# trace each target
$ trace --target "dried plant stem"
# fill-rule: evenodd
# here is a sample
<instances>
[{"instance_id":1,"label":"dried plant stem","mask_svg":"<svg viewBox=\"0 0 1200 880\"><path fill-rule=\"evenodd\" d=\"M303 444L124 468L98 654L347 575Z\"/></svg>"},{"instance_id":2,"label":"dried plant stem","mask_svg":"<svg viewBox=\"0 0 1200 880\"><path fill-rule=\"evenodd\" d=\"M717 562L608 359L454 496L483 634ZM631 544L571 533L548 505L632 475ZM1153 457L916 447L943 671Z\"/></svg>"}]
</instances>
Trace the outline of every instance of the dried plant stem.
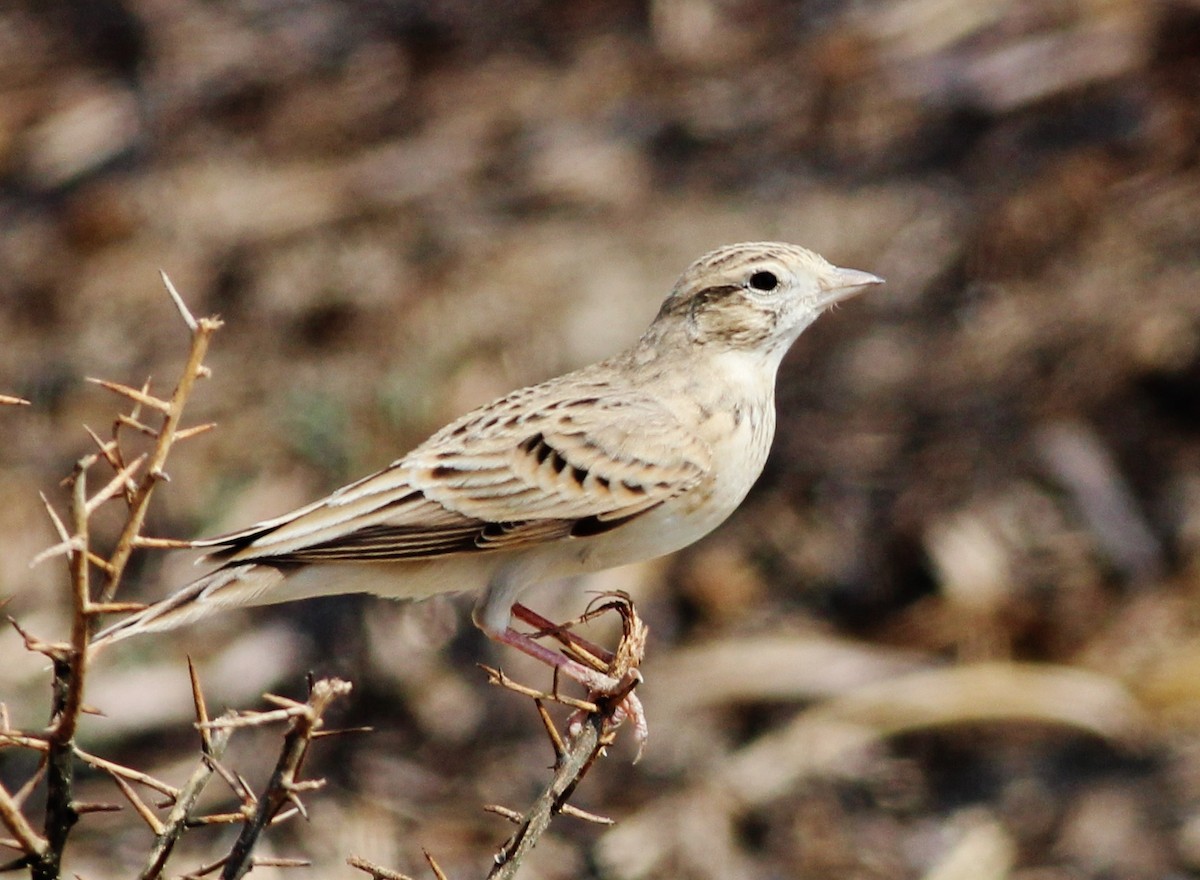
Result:
<instances>
[{"instance_id":1,"label":"dried plant stem","mask_svg":"<svg viewBox=\"0 0 1200 880\"><path fill-rule=\"evenodd\" d=\"M0 818L13 835L17 844L28 856L39 857L45 853L47 842L29 824L22 812L18 800L11 795L6 788L0 785Z\"/></svg>"},{"instance_id":2,"label":"dried plant stem","mask_svg":"<svg viewBox=\"0 0 1200 880\"><path fill-rule=\"evenodd\" d=\"M584 717L577 732L568 740L566 752L557 761L554 775L533 804L521 817L518 828L496 855L494 866L487 876L488 880L513 880L525 857L548 827L554 816L561 811L579 783L603 751L608 741L605 730L610 719L603 713L593 713Z\"/></svg>"},{"instance_id":3,"label":"dried plant stem","mask_svg":"<svg viewBox=\"0 0 1200 880\"><path fill-rule=\"evenodd\" d=\"M262 796L258 798L254 814L244 826L222 868L222 880L237 880L245 875L252 866L251 854L263 830L274 816L289 802L304 812L297 794L300 790L314 788L314 784L297 782L297 776L313 734L321 727L323 714L334 700L349 693L351 689L350 683L337 679L322 679L313 683L305 711L294 714L275 768Z\"/></svg>"},{"instance_id":4,"label":"dried plant stem","mask_svg":"<svg viewBox=\"0 0 1200 880\"><path fill-rule=\"evenodd\" d=\"M129 558L135 546L135 538L140 534L154 487L162 476L167 457L177 439L184 406L189 398L196 379L205 374L203 363L212 336L223 324L216 318L193 318L179 299L168 279L164 275L164 280L192 333L191 347L187 361L165 412L162 426L157 433L157 441L148 461L145 473L134 496L126 523L109 563L112 567L98 597L100 602L112 601Z\"/></svg>"},{"instance_id":5,"label":"dried plant stem","mask_svg":"<svg viewBox=\"0 0 1200 880\"><path fill-rule=\"evenodd\" d=\"M11 831L15 844L22 850L33 880L57 880L69 833L83 812L115 808L107 804L85 804L74 800L74 771L77 758L107 770L138 813L155 830L165 834L155 814L126 780L171 789L141 773L84 754L76 748L75 738L84 705L91 627L96 616L122 606L111 601L133 550L142 544L140 534L154 487L163 476L163 468L174 443L184 436L194 436L199 430L179 431L179 423L196 379L208 372L202 363L212 335L222 324L213 318L194 319L168 280L163 280L192 337L186 365L169 402L150 396L148 386L139 390L109 382L98 383L135 401L134 413L116 417L112 441L104 441L90 432L99 449L77 461L70 479L69 528L46 501L46 507L61 542L38 556L37 561L65 554L68 562L72 616L68 643L43 642L19 630L28 648L50 657L53 670L50 722L42 737L30 737L5 729L1 742L39 749L45 755L37 773L44 774L46 797L41 836L33 831L21 808L21 800L0 789L0 821ZM91 549L90 520L99 508L116 497L124 497L128 510L122 532L111 555L105 558ZM148 432L157 439L151 452L126 464L118 438L121 425ZM112 468L113 474L99 491L89 497L88 480L92 468L101 461ZM156 431L145 427L138 418L142 406L162 413L162 426ZM92 567L105 578L98 601L92 602ZM2 403L21 403L19 399L4 397Z\"/></svg>"},{"instance_id":6,"label":"dried plant stem","mask_svg":"<svg viewBox=\"0 0 1200 880\"><path fill-rule=\"evenodd\" d=\"M75 747L74 738L82 708L89 633L87 609L90 601L89 518L86 475L89 464L86 459L77 463L72 482L71 510L76 544L70 555L70 572L73 612L70 645L68 651L51 653L54 671L51 725L47 733L46 772L47 793L43 832L47 845L30 867L33 880L55 880L59 877L61 860L68 836L79 816L73 797Z\"/></svg>"},{"instance_id":7,"label":"dried plant stem","mask_svg":"<svg viewBox=\"0 0 1200 880\"><path fill-rule=\"evenodd\" d=\"M162 824L162 829L156 836L154 846L139 876L137 880L158 880L176 844L187 826L189 814L214 772L214 764L222 758L233 730L220 730L206 736L203 759L180 790L179 794L171 810Z\"/></svg>"}]
</instances>

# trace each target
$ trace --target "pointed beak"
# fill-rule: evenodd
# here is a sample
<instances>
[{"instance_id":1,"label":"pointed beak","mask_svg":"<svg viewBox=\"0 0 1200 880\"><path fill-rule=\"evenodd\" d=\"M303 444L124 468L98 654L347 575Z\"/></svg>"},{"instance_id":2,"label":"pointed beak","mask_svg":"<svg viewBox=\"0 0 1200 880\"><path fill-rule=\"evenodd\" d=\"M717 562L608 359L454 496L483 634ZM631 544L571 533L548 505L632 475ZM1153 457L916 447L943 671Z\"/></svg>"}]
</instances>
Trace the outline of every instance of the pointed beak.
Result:
<instances>
[{"instance_id":1,"label":"pointed beak","mask_svg":"<svg viewBox=\"0 0 1200 880\"><path fill-rule=\"evenodd\" d=\"M819 284L822 295L819 301L819 305L824 306L843 301L862 292L867 287L885 283L883 278L867 272L853 269L835 267L831 272L826 274Z\"/></svg>"}]
</instances>

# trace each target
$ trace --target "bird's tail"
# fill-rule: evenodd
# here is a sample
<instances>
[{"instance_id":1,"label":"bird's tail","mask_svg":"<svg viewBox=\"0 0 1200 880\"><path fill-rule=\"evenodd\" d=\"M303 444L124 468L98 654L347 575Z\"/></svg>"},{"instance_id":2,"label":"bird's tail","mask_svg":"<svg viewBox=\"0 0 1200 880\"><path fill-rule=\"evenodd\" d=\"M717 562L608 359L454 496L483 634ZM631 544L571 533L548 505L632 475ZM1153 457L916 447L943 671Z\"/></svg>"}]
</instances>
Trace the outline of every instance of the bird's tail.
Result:
<instances>
[{"instance_id":1,"label":"bird's tail","mask_svg":"<svg viewBox=\"0 0 1200 880\"><path fill-rule=\"evenodd\" d=\"M170 630L219 610L251 605L266 604L277 600L269 595L285 578L285 572L279 567L262 563L240 563L218 569L200 578L168 597L128 617L98 633L92 642L92 648L96 650L128 637L144 633Z\"/></svg>"}]
</instances>

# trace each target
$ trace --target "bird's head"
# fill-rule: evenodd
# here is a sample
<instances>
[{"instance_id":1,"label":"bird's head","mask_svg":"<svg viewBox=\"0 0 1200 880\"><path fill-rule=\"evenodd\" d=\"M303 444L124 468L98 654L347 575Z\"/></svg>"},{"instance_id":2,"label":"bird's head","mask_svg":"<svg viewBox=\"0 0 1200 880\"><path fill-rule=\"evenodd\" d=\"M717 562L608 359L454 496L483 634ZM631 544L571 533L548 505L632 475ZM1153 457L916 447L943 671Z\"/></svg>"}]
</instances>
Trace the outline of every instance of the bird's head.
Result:
<instances>
[{"instance_id":1,"label":"bird's head","mask_svg":"<svg viewBox=\"0 0 1200 880\"><path fill-rule=\"evenodd\" d=\"M661 338L683 333L691 345L717 346L725 349L782 353L825 309L862 291L867 286L882 283L883 279L867 272L836 267L814 252L792 244L772 242L754 242L725 246L702 256L684 271L647 334Z\"/></svg>"}]
</instances>

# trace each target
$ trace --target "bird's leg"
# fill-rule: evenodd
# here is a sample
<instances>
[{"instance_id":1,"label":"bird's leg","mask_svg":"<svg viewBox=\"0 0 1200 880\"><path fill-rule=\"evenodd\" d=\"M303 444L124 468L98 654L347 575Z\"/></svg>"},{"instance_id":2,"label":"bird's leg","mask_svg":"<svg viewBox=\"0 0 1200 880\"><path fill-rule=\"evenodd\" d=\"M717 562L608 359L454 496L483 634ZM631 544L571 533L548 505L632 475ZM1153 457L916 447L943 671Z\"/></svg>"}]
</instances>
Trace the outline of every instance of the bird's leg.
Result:
<instances>
[{"instance_id":1,"label":"bird's leg","mask_svg":"<svg viewBox=\"0 0 1200 880\"><path fill-rule=\"evenodd\" d=\"M556 624L520 603L513 604L511 611L512 616L538 629L531 639L546 635L552 636L584 661L611 671L620 651L616 654L585 639L571 631L572 626L607 610L617 609L626 625L622 645L638 640L632 635L638 628L630 626L632 606L624 595L613 596L614 601L598 608L592 607L579 618L564 624ZM639 755L648 735L648 727L643 707L632 687L642 680L637 668L626 659L627 672L618 679L625 684L625 691L614 711L614 722L619 723L627 717L633 727ZM576 712L568 722L568 728L573 734L582 720L583 712ZM639 643L634 650L639 660L641 648ZM619 694L609 694L615 698Z\"/></svg>"},{"instance_id":2,"label":"bird's leg","mask_svg":"<svg viewBox=\"0 0 1200 880\"><path fill-rule=\"evenodd\" d=\"M648 736L648 724L642 704L633 689L643 678L636 668L630 669L621 679L591 668L537 642L534 637L510 627L498 633L487 633L494 640L514 648L549 665L561 673L584 685L593 697L597 695L614 699L618 701L613 713L613 723L618 724L628 717L633 728L639 759ZM582 720L582 713L575 713L568 721L568 729L574 734Z\"/></svg>"},{"instance_id":3,"label":"bird's leg","mask_svg":"<svg viewBox=\"0 0 1200 880\"><path fill-rule=\"evenodd\" d=\"M514 648L550 666L560 674L579 682L595 696L616 698L618 702L613 720L629 717L640 745L646 739L647 725L641 703L632 690L642 679L636 663L620 663L618 675L610 674L615 655L571 633L568 627L559 626L514 602L519 590L511 581L501 577L493 581L477 602L472 615L477 626L494 641ZM596 659L597 668L567 656L538 642L536 638L543 634L553 635L566 645L580 651L579 656ZM515 629L511 624L513 616L538 628L539 632L531 634ZM636 655L640 658L641 642L639 638Z\"/></svg>"},{"instance_id":4,"label":"bird's leg","mask_svg":"<svg viewBox=\"0 0 1200 880\"><path fill-rule=\"evenodd\" d=\"M565 624L556 624L520 603L512 605L512 616L538 629L533 637L551 636L583 658L583 662L602 670L610 668L615 658L614 653L579 636L572 631L573 626L590 618L591 612Z\"/></svg>"},{"instance_id":5,"label":"bird's leg","mask_svg":"<svg viewBox=\"0 0 1200 880\"><path fill-rule=\"evenodd\" d=\"M509 625L501 630L493 632L484 631L493 640L511 647L548 665L557 670L562 674L582 684L591 691L604 695L617 694L622 688L622 680L585 665L541 644L534 636L520 631Z\"/></svg>"}]
</instances>

